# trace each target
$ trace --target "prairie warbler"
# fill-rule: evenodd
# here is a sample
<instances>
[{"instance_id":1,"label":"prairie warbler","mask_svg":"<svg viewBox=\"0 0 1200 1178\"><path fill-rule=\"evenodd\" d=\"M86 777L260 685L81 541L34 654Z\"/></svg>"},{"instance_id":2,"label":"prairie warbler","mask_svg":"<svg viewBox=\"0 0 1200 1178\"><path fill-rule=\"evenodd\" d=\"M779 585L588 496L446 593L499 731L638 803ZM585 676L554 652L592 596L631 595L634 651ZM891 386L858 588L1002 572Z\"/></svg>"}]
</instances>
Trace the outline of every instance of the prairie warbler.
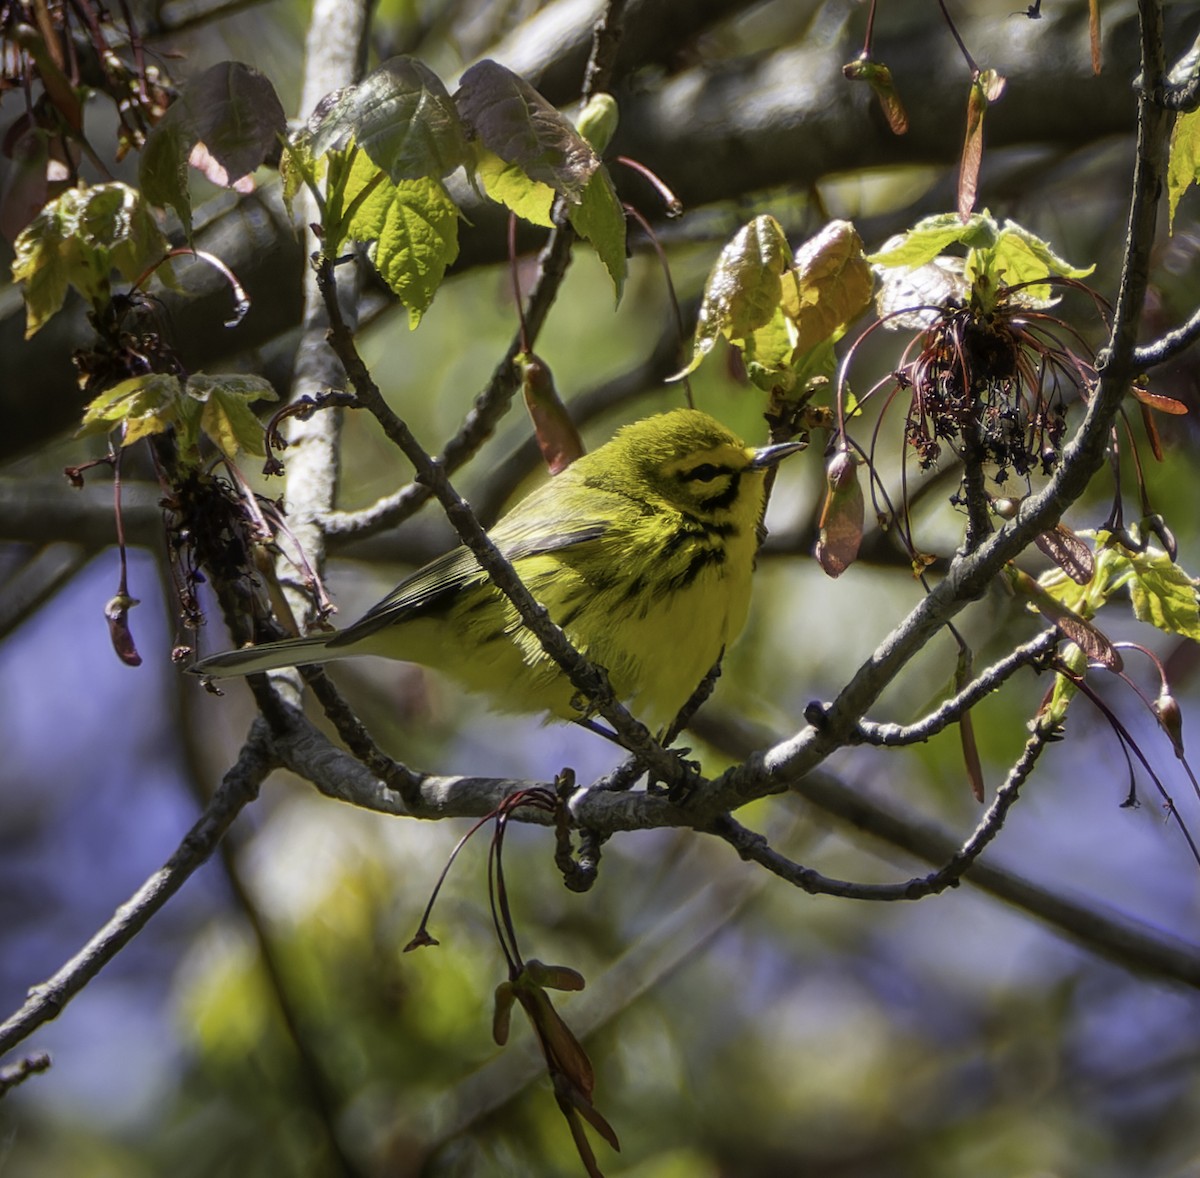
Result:
<instances>
[{"instance_id":1,"label":"prairie warbler","mask_svg":"<svg viewBox=\"0 0 1200 1178\"><path fill-rule=\"evenodd\" d=\"M655 728L667 726L745 623L766 470L804 444L793 442L753 450L703 411L680 409L636 422L521 500L492 530L490 536L529 589L582 653L606 669L615 692ZM214 679L361 655L379 655L435 667L509 712L547 712L566 720L584 719L592 710L463 546L420 568L349 628L225 652L197 663L192 670Z\"/></svg>"}]
</instances>

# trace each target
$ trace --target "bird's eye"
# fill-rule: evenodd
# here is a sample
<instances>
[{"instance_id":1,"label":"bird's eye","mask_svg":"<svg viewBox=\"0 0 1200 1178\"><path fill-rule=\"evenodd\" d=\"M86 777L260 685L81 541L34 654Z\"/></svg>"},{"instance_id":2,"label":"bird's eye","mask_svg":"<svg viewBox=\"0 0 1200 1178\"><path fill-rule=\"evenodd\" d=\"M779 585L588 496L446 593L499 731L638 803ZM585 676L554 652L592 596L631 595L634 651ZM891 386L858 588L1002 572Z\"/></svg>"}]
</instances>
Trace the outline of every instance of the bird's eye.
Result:
<instances>
[{"instance_id":1,"label":"bird's eye","mask_svg":"<svg viewBox=\"0 0 1200 1178\"><path fill-rule=\"evenodd\" d=\"M720 468L713 464L706 463L698 466L688 472L687 479L703 482L710 482L721 474Z\"/></svg>"}]
</instances>

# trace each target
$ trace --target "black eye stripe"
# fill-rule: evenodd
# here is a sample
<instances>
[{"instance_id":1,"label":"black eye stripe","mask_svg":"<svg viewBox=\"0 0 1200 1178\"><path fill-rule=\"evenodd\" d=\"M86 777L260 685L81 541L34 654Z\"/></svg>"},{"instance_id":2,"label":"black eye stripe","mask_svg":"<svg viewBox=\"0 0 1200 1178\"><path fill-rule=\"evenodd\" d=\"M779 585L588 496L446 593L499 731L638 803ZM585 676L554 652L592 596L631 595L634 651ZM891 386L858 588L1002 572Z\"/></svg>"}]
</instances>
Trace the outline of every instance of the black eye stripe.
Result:
<instances>
[{"instance_id":1,"label":"black eye stripe","mask_svg":"<svg viewBox=\"0 0 1200 1178\"><path fill-rule=\"evenodd\" d=\"M710 463L703 463L691 469L681 472L681 477L686 481L710 482L722 475L727 475L732 473L731 469Z\"/></svg>"}]
</instances>

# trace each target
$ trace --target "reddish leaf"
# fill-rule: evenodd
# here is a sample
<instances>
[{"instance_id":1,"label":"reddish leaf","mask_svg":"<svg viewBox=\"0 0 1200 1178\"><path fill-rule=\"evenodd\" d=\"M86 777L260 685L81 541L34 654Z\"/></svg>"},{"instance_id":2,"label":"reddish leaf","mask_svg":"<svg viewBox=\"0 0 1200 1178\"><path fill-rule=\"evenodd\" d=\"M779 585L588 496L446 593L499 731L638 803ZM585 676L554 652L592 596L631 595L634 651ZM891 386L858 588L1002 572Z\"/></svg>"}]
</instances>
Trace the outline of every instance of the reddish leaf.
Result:
<instances>
[{"instance_id":1,"label":"reddish leaf","mask_svg":"<svg viewBox=\"0 0 1200 1178\"><path fill-rule=\"evenodd\" d=\"M536 439L551 475L557 475L585 452L581 437L556 389L551 371L543 361L532 353L523 353L517 357L516 363L521 372L523 396L534 426Z\"/></svg>"},{"instance_id":2,"label":"reddish leaf","mask_svg":"<svg viewBox=\"0 0 1200 1178\"><path fill-rule=\"evenodd\" d=\"M1142 404L1161 412L1176 416L1186 415L1188 410L1185 404L1173 398L1152 392L1138 384L1134 384L1131 388L1131 395Z\"/></svg>"},{"instance_id":3,"label":"reddish leaf","mask_svg":"<svg viewBox=\"0 0 1200 1178\"><path fill-rule=\"evenodd\" d=\"M1006 569L1009 580L1015 591L1028 599L1038 611L1083 652L1089 662L1102 666L1111 671L1118 672L1123 668L1123 660L1111 641L1098 628L1058 601L1030 576L1011 565Z\"/></svg>"},{"instance_id":4,"label":"reddish leaf","mask_svg":"<svg viewBox=\"0 0 1200 1178\"><path fill-rule=\"evenodd\" d=\"M867 82L879 102L891 130L895 135L904 135L908 129L908 117L892 78L889 68L882 63L873 61L865 54L843 67L843 74L847 79Z\"/></svg>"},{"instance_id":5,"label":"reddish leaf","mask_svg":"<svg viewBox=\"0 0 1200 1178\"><path fill-rule=\"evenodd\" d=\"M1101 21L1099 7L1099 0L1089 0L1089 28L1091 55L1091 62L1094 75L1100 75L1102 66L1101 43Z\"/></svg>"},{"instance_id":6,"label":"reddish leaf","mask_svg":"<svg viewBox=\"0 0 1200 1178\"><path fill-rule=\"evenodd\" d=\"M1089 545L1064 525L1058 524L1054 531L1044 532L1035 537L1035 545L1079 585L1087 585L1092 581L1095 570L1094 555Z\"/></svg>"},{"instance_id":7,"label":"reddish leaf","mask_svg":"<svg viewBox=\"0 0 1200 1178\"><path fill-rule=\"evenodd\" d=\"M578 204L592 175L600 165L600 159L567 118L518 75L495 62L484 59L467 70L453 99L470 132L490 151L506 162L518 166L529 178L547 185L572 204Z\"/></svg>"},{"instance_id":8,"label":"reddish leaf","mask_svg":"<svg viewBox=\"0 0 1200 1178\"><path fill-rule=\"evenodd\" d=\"M960 169L958 189L958 213L964 223L968 221L975 204L983 149L983 120L988 106L1000 98L1005 86L1005 79L994 70L987 70L978 74L972 81L969 95L966 131Z\"/></svg>"},{"instance_id":9,"label":"reddish leaf","mask_svg":"<svg viewBox=\"0 0 1200 1178\"><path fill-rule=\"evenodd\" d=\"M972 794L977 803L982 803L985 798L985 786L982 768L970 712L962 714L959 723L959 731L965 766Z\"/></svg>"},{"instance_id":10,"label":"reddish leaf","mask_svg":"<svg viewBox=\"0 0 1200 1178\"><path fill-rule=\"evenodd\" d=\"M857 465L852 454L842 449L831 459L826 468L827 492L820 520L820 534L815 551L816 558L827 575L835 578L845 571L856 558L863 534L864 496L858 477Z\"/></svg>"}]
</instances>

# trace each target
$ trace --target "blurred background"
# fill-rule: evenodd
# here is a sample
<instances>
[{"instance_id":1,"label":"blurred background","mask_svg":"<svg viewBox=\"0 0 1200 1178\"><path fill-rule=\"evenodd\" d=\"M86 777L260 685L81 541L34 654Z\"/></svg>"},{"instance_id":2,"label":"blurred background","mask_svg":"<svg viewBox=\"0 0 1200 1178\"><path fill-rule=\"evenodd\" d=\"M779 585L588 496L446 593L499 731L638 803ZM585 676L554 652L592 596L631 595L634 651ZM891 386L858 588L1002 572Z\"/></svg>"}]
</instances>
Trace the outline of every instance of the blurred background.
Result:
<instances>
[{"instance_id":1,"label":"blurred background","mask_svg":"<svg viewBox=\"0 0 1200 1178\"><path fill-rule=\"evenodd\" d=\"M1200 1175L1200 1002L1195 989L1108 961L1035 914L970 885L916 904L875 905L803 894L702 835L661 831L611 840L594 890L580 897L562 889L544 829L510 829L505 864L523 953L580 970L589 986L556 1002L596 1064L596 1105L621 1136L621 1154L595 1144L604 1173L642 1178L734 1178L786 1174L839 1178L1114 1178ZM392 820L329 801L282 773L240 818L224 850L65 1011L21 1048L50 1050L55 1062L0 1103L0 1176L577 1175L579 1163L520 1014L503 1052L491 1040L492 990L506 976L486 903L486 834L467 846L444 886L430 927L441 946L402 955L451 850L469 823ZM151 472L127 469L132 624L144 665L129 669L113 656L102 611L118 578L110 487L99 473L72 492L60 473L104 448L72 437L82 404L68 361L87 336L82 312L24 343L20 293L0 287L0 576L0 1015L64 963L173 851L240 747L254 710L243 684L210 697L170 665L177 633ZM832 217L852 218L870 250L923 215L952 209L969 76L935 4L881 4L874 41L910 110L910 134L897 139L840 67L861 51L868 9L860 3L646 1L632 5L621 68L619 151L651 165L685 201L686 216L668 224L649 190L626 176L621 191L659 227L682 302L695 299L723 242L753 214L771 211L798 245ZM1134 5L1102 2L1104 72L1091 76L1086 3L1057 3L1032 22L1003 2L961 5L959 31L978 62L1009 77L1008 92L990 113L979 203L1044 237L1110 299L1116 288L1133 145ZM817 444L780 473L750 622L690 743L710 773L739 759L738 725L789 735L811 700L829 699L921 596L904 554L886 537L870 536L864 560L834 582L810 558L824 480ZM1138 808L1122 807L1131 785L1118 742L1096 711L1076 702L1066 742L1051 747L985 861L1014 879L1194 947L1200 870L1145 773L1137 773ZM430 449L453 433L515 331L502 220L482 209L463 229L463 256L418 331L372 290L361 347L390 400ZM538 347L594 446L625 421L679 404L677 344L658 260L637 240L621 306L595 256L580 247ZM335 673L383 747L417 768L547 780L568 764L586 782L617 761L606 743L583 731L495 714L427 671L364 660ZM201 237L237 271L254 303L243 329L226 331L228 292L168 302L172 332L211 369L264 371L286 392L303 262L266 173L258 194L242 201L196 182ZM427 61L453 88L463 67L495 56L565 106L576 95L596 4L577 0L380 0L373 17L372 62L403 51ZM197 3L131 4L150 52L178 82L228 58L259 67L296 117L308 13L304 3ZM954 731L905 752L843 751L827 767L831 778L902 817L965 837L978 819ZM928 867L795 796L759 801L738 817L826 876L899 881ZM1150 500L1175 532L1184 569L1199 570L1195 356L1190 352L1154 375L1153 388L1188 404L1192 417L1159 419L1167 461L1146 464ZM394 533L340 549L328 572L341 619L351 619L448 542L449 530L429 510ZM1200 301L1194 192L1159 245L1147 332L1181 322ZM1016 757L1048 681L1025 671L974 713L989 791ZM517 411L456 482L486 515L537 469ZM411 476L361 415L347 419L341 506L364 507ZM1098 688L1138 740L1191 830L1200 830L1200 805L1185 772L1131 690L1114 679ZM913 720L948 692L956 649L939 638L881 702L877 719ZM762 441L761 395L717 358L692 378L697 405ZM979 667L1038 630L1039 621L997 590L962 617ZM1151 645L1171 666L1187 727L1197 705L1194 652L1114 612L1104 631ZM962 530L945 475L914 513L922 549L947 556ZM878 332L860 349L851 382L864 390L897 365L904 337ZM900 485L902 412L880 424L879 465L889 487ZM1167 5L1169 58L1179 57L1200 30L1194 4ZM1094 348L1104 332L1090 299L1069 295L1060 312ZM1104 519L1112 486L1102 480L1069 522L1084 529ZM99 103L88 124L108 160L113 119ZM5 133L25 110L19 89L0 94ZM1131 654L1128 673L1153 697L1157 676ZM228 643L214 612L202 642L212 652ZM12 188L16 163L1 158L0 182ZM133 180L132 158L110 169Z\"/></svg>"}]
</instances>

